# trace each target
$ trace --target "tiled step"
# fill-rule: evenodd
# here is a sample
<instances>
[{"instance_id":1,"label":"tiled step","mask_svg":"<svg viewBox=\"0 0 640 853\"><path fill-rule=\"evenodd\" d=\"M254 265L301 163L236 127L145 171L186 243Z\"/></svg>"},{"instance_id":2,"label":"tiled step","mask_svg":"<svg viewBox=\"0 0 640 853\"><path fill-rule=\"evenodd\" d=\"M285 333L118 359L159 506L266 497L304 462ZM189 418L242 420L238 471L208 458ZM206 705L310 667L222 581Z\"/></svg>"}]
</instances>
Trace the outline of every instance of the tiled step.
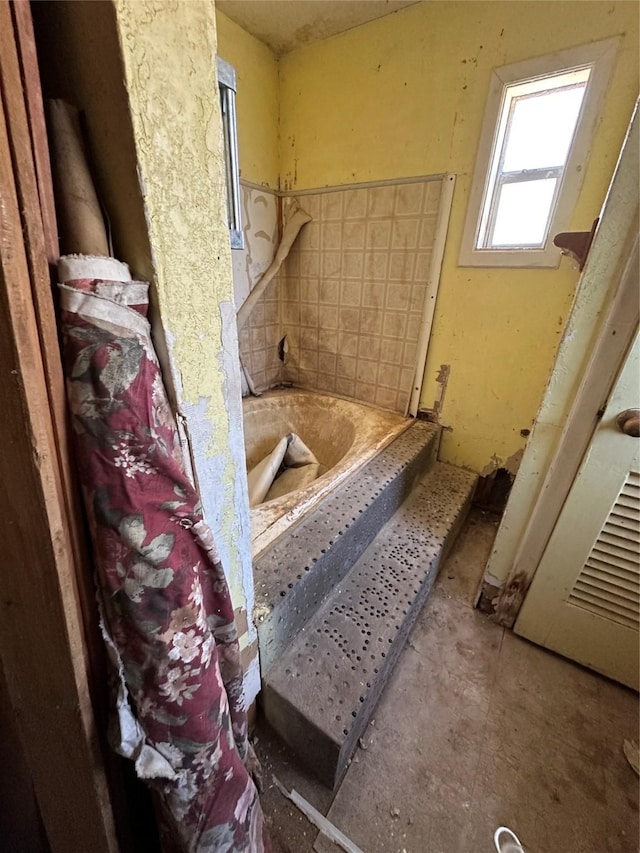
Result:
<instances>
[{"instance_id":1,"label":"tiled step","mask_svg":"<svg viewBox=\"0 0 640 853\"><path fill-rule=\"evenodd\" d=\"M440 564L465 517L477 480L474 474L437 462L429 473L422 478L407 501L394 514L293 643L264 676L262 700L265 715L273 727L315 774L332 787L340 782L413 623L429 593Z\"/></svg>"},{"instance_id":2,"label":"tiled step","mask_svg":"<svg viewBox=\"0 0 640 853\"><path fill-rule=\"evenodd\" d=\"M254 566L256 608L262 672L266 672L280 656L368 546L376 534L408 496L417 480L429 470L435 459L440 430L436 425L416 420L411 426L326 498L257 560Z\"/></svg>"}]
</instances>

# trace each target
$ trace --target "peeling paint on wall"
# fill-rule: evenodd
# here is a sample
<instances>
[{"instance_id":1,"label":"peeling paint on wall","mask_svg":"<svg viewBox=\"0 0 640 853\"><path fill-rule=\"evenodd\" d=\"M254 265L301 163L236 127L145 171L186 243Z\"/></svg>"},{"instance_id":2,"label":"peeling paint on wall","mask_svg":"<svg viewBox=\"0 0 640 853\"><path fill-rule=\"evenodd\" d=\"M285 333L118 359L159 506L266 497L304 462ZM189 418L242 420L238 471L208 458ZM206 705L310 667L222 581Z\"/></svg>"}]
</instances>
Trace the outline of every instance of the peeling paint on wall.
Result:
<instances>
[{"instance_id":1,"label":"peeling paint on wall","mask_svg":"<svg viewBox=\"0 0 640 853\"><path fill-rule=\"evenodd\" d=\"M177 405L187 430L193 466L207 519L216 538L235 608L250 612L253 601L250 532L241 412L241 398L229 238L226 222L226 190L220 114L215 71L216 36L213 4L170 3L163 0L147 0L134 3L116 0L115 6L138 163L139 176L151 244L158 313L164 328ZM250 622L244 644L255 639L255 630ZM257 690L253 679L246 699L251 703Z\"/></svg>"}]
</instances>

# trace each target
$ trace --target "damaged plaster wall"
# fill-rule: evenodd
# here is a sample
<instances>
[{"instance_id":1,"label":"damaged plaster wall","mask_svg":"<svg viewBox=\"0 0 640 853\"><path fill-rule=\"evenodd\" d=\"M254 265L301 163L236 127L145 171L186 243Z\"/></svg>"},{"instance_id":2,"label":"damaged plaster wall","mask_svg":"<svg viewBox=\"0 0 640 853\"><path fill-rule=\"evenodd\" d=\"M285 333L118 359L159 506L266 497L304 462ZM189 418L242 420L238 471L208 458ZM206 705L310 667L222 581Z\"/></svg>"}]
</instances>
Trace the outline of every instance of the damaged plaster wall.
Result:
<instances>
[{"instance_id":1,"label":"damaged plaster wall","mask_svg":"<svg viewBox=\"0 0 640 853\"><path fill-rule=\"evenodd\" d=\"M241 637L241 646L251 652L244 655L246 699L251 704L259 688L255 629L247 615L254 605L248 503L244 458L239 369L229 239L226 223L226 194L220 113L215 72L216 34L213 4L171 2L160 0L133 3L116 0L115 10L136 149L139 176L148 227L159 312L166 336L169 361L177 401L190 441L193 467L208 522L213 530L241 625L247 626Z\"/></svg>"},{"instance_id":2,"label":"damaged plaster wall","mask_svg":"<svg viewBox=\"0 0 640 853\"><path fill-rule=\"evenodd\" d=\"M459 248L492 68L621 34L621 45L605 105L595 135L581 193L570 229L588 231L602 204L638 90L638 4L622 2L554 2L552 8L546 3L442 2L417 3L386 17L280 57L280 166L282 187L301 192L310 188L451 172L458 176L420 406L431 410L440 393L437 379L441 364L450 366L441 422L452 429L443 433L442 459L483 473L506 464L525 444L521 431L532 428L579 279L572 263L564 259L557 270L459 268Z\"/></svg>"},{"instance_id":3,"label":"damaged plaster wall","mask_svg":"<svg viewBox=\"0 0 640 853\"><path fill-rule=\"evenodd\" d=\"M505 594L500 604L502 613L509 613L509 599L516 597L518 607L530 580L517 571L518 558L527 529L550 466L560 442L565 424L582 380L598 334L608 310L633 238L638 232L638 187L640 179L638 171L639 123L637 115L608 196L604 214L583 275L550 379L487 565L480 592L480 607L488 612L494 612L499 598ZM625 225L630 219L633 223L627 235Z\"/></svg>"}]
</instances>

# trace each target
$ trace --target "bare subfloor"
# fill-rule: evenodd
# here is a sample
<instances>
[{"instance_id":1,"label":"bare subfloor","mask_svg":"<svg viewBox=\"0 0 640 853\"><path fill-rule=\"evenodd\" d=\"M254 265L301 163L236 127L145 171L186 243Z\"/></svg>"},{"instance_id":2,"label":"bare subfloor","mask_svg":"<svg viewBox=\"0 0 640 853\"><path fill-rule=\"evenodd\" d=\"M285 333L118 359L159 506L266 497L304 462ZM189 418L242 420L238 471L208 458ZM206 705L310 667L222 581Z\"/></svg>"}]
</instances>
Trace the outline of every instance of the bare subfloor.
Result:
<instances>
[{"instance_id":1,"label":"bare subfloor","mask_svg":"<svg viewBox=\"0 0 640 853\"><path fill-rule=\"evenodd\" d=\"M515 636L472 609L471 602L497 529L494 518L474 509L417 622L336 797L308 774L264 724L258 726L258 748L266 776L262 800L276 853L310 853L319 833L273 785L272 775L307 798L366 853L491 853L493 829L503 823L516 830L528 853L638 853L638 779L621 752L624 739L638 739L638 695ZM319 840L316 851L338 850Z\"/></svg>"}]
</instances>

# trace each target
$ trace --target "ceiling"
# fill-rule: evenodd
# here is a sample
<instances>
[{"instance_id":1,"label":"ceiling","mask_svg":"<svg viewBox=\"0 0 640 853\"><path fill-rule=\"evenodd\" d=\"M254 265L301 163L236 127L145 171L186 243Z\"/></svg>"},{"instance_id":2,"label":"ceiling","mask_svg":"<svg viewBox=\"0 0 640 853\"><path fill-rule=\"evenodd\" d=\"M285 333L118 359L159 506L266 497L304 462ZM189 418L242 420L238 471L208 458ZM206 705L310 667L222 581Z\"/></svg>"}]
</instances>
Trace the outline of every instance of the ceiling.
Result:
<instances>
[{"instance_id":1,"label":"ceiling","mask_svg":"<svg viewBox=\"0 0 640 853\"><path fill-rule=\"evenodd\" d=\"M302 46L318 41L389 14L407 6L414 5L417 0L216 0L216 7L244 29L269 46L277 56Z\"/></svg>"}]
</instances>

